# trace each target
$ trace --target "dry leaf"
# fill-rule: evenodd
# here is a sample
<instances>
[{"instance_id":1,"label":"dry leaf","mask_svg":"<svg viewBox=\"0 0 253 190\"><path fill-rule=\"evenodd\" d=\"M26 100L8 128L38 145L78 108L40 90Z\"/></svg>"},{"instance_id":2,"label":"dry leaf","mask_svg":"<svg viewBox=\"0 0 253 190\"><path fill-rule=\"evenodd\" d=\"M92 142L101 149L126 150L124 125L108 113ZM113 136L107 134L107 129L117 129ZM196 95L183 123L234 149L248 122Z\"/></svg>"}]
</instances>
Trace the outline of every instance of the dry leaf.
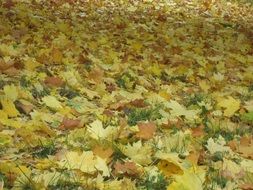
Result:
<instances>
[{"instance_id":1,"label":"dry leaf","mask_svg":"<svg viewBox=\"0 0 253 190\"><path fill-rule=\"evenodd\" d=\"M81 120L79 119L69 119L71 118L64 117L59 127L59 129L64 130L72 130L76 128L81 127L80 124L81 124Z\"/></svg>"},{"instance_id":2,"label":"dry leaf","mask_svg":"<svg viewBox=\"0 0 253 190\"><path fill-rule=\"evenodd\" d=\"M100 146L95 146L92 151L93 151L94 155L98 156L104 159L108 162L110 162L112 158L111 157L113 154L113 150L110 148L104 148Z\"/></svg>"},{"instance_id":3,"label":"dry leaf","mask_svg":"<svg viewBox=\"0 0 253 190\"><path fill-rule=\"evenodd\" d=\"M45 81L43 82L46 84L51 86L60 87L64 84L64 81L59 77L46 77Z\"/></svg>"},{"instance_id":4,"label":"dry leaf","mask_svg":"<svg viewBox=\"0 0 253 190\"><path fill-rule=\"evenodd\" d=\"M135 163L134 162L130 162L128 161L123 163L123 164L118 161L114 164L114 169L116 170L114 170L116 174L123 174L125 173L129 175L137 175L139 172L137 167Z\"/></svg>"},{"instance_id":5,"label":"dry leaf","mask_svg":"<svg viewBox=\"0 0 253 190\"><path fill-rule=\"evenodd\" d=\"M136 137L147 140L152 138L154 136L156 129L156 125L152 122L148 122L150 123L140 123L138 124L139 132L136 133Z\"/></svg>"},{"instance_id":6,"label":"dry leaf","mask_svg":"<svg viewBox=\"0 0 253 190\"><path fill-rule=\"evenodd\" d=\"M231 117L238 109L239 111L240 105L240 100L237 100L230 96L227 98L223 98L219 100L218 105L220 107L225 108L224 112L224 116L226 116Z\"/></svg>"}]
</instances>

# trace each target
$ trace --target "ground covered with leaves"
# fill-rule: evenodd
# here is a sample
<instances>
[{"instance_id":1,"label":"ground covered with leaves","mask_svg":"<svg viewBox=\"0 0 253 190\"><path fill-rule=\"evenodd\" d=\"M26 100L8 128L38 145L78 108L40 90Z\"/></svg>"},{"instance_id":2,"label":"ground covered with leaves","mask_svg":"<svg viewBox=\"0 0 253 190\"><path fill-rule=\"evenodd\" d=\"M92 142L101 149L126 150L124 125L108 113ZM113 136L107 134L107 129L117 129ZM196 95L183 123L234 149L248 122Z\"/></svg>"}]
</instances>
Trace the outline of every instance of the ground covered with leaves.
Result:
<instances>
[{"instance_id":1,"label":"ground covered with leaves","mask_svg":"<svg viewBox=\"0 0 253 190\"><path fill-rule=\"evenodd\" d=\"M45 0L9 0L0 2L0 189L8 189L41 190L45 189L126 190L140 189L147 190L186 190L253 189L253 140L252 135L253 111L253 6L249 2L239 3L234 1L214 0L119 1Z\"/></svg>"}]
</instances>

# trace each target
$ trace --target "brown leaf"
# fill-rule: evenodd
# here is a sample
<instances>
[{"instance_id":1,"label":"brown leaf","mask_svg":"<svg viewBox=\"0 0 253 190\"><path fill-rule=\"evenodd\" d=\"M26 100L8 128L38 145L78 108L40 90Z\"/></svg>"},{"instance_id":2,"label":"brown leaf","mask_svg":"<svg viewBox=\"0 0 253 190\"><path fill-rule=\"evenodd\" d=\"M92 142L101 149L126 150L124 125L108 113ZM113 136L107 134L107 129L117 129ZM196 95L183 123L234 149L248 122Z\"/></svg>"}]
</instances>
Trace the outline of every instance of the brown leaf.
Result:
<instances>
[{"instance_id":1,"label":"brown leaf","mask_svg":"<svg viewBox=\"0 0 253 190\"><path fill-rule=\"evenodd\" d=\"M240 188L243 190L253 190L253 184L251 183L246 183L241 185L240 184Z\"/></svg>"},{"instance_id":2,"label":"brown leaf","mask_svg":"<svg viewBox=\"0 0 253 190\"><path fill-rule=\"evenodd\" d=\"M80 127L81 121L80 119L70 119L66 117L64 117L62 122L59 127L59 129L64 130L70 130Z\"/></svg>"},{"instance_id":3,"label":"brown leaf","mask_svg":"<svg viewBox=\"0 0 253 190\"><path fill-rule=\"evenodd\" d=\"M193 128L191 129L192 133L192 136L195 137L201 137L205 135L204 126L202 125L199 126L195 128Z\"/></svg>"},{"instance_id":4,"label":"brown leaf","mask_svg":"<svg viewBox=\"0 0 253 190\"><path fill-rule=\"evenodd\" d=\"M199 160L200 153L196 151L191 151L187 157L185 158L188 160L193 164L196 165L198 164L198 160Z\"/></svg>"},{"instance_id":5,"label":"brown leaf","mask_svg":"<svg viewBox=\"0 0 253 190\"><path fill-rule=\"evenodd\" d=\"M138 124L139 132L137 133L136 134L137 137L143 139L147 140L152 138L153 137L156 130L156 125L152 122L148 122L150 123L142 123Z\"/></svg>"},{"instance_id":6,"label":"brown leaf","mask_svg":"<svg viewBox=\"0 0 253 190\"><path fill-rule=\"evenodd\" d=\"M240 140L240 145L243 146L249 146L251 143L251 137L245 136L243 136Z\"/></svg>"},{"instance_id":7,"label":"brown leaf","mask_svg":"<svg viewBox=\"0 0 253 190\"><path fill-rule=\"evenodd\" d=\"M45 81L43 82L46 84L50 86L61 87L64 83L64 82L61 78L57 77L46 77Z\"/></svg>"},{"instance_id":8,"label":"brown leaf","mask_svg":"<svg viewBox=\"0 0 253 190\"><path fill-rule=\"evenodd\" d=\"M27 105L20 103L22 102L18 102L16 105L16 106L18 109L22 109L20 110L22 111L26 114L28 114L33 110L34 106L30 104L31 105Z\"/></svg>"},{"instance_id":9,"label":"brown leaf","mask_svg":"<svg viewBox=\"0 0 253 190\"><path fill-rule=\"evenodd\" d=\"M144 101L144 99L137 99L130 102L131 107L132 106L140 108L146 107L147 105Z\"/></svg>"},{"instance_id":10,"label":"brown leaf","mask_svg":"<svg viewBox=\"0 0 253 190\"><path fill-rule=\"evenodd\" d=\"M95 82L96 84L101 82L103 78L104 74L104 72L101 68L97 67L98 68L95 68L89 72L88 77L90 80L91 81Z\"/></svg>"},{"instance_id":11,"label":"brown leaf","mask_svg":"<svg viewBox=\"0 0 253 190\"><path fill-rule=\"evenodd\" d=\"M6 64L4 60L0 58L0 71L4 71L14 66L14 62L12 61L10 61L7 63Z\"/></svg>"},{"instance_id":12,"label":"brown leaf","mask_svg":"<svg viewBox=\"0 0 253 190\"><path fill-rule=\"evenodd\" d=\"M14 76L18 75L19 71L19 69L18 71L15 67L11 67L3 71L3 73L9 76Z\"/></svg>"},{"instance_id":13,"label":"brown leaf","mask_svg":"<svg viewBox=\"0 0 253 190\"><path fill-rule=\"evenodd\" d=\"M122 174L137 175L139 173L138 170L138 169L135 163L133 162L128 161L124 163L123 164L118 161L114 164L114 169L116 170L114 170L116 174Z\"/></svg>"},{"instance_id":14,"label":"brown leaf","mask_svg":"<svg viewBox=\"0 0 253 190\"><path fill-rule=\"evenodd\" d=\"M96 155L102 158L107 160L107 162L110 162L111 161L111 157L113 153L113 150L110 148L104 148L100 146L95 146L92 151L93 151L94 155Z\"/></svg>"},{"instance_id":15,"label":"brown leaf","mask_svg":"<svg viewBox=\"0 0 253 190\"><path fill-rule=\"evenodd\" d=\"M4 4L3 2L3 7L9 9L13 7L14 5L15 7L15 3L11 0L6 0Z\"/></svg>"},{"instance_id":16,"label":"brown leaf","mask_svg":"<svg viewBox=\"0 0 253 190\"><path fill-rule=\"evenodd\" d=\"M228 142L228 146L232 149L231 150L235 151L237 149L238 145L239 144L235 141L237 140L232 140Z\"/></svg>"}]
</instances>

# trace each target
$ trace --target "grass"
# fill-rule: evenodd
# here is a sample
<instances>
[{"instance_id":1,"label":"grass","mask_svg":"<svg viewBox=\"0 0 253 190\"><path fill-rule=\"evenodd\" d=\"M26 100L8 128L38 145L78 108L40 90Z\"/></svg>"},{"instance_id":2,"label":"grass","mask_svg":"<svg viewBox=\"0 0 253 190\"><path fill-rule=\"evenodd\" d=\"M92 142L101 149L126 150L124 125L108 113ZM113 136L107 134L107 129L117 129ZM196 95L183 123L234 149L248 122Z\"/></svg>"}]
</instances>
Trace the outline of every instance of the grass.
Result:
<instances>
[{"instance_id":1,"label":"grass","mask_svg":"<svg viewBox=\"0 0 253 190\"><path fill-rule=\"evenodd\" d=\"M148 190L166 190L169 183L167 179L166 179L164 175L160 174L157 176L150 176L152 177L148 176L145 180L146 181L143 181L141 185L143 189Z\"/></svg>"},{"instance_id":2,"label":"grass","mask_svg":"<svg viewBox=\"0 0 253 190\"><path fill-rule=\"evenodd\" d=\"M49 155L54 155L56 153L57 149L54 143L52 142L47 143L49 144L43 144L41 141L41 146L35 148L36 150L31 154L35 157L40 158L45 158Z\"/></svg>"},{"instance_id":3,"label":"grass","mask_svg":"<svg viewBox=\"0 0 253 190\"><path fill-rule=\"evenodd\" d=\"M159 119L162 117L160 113L159 112L160 106L156 106L158 107L148 109L144 108L146 109L137 108L129 109L129 111L127 113L128 119L128 123L130 126L134 126L135 125L140 121L150 121L154 120Z\"/></svg>"}]
</instances>

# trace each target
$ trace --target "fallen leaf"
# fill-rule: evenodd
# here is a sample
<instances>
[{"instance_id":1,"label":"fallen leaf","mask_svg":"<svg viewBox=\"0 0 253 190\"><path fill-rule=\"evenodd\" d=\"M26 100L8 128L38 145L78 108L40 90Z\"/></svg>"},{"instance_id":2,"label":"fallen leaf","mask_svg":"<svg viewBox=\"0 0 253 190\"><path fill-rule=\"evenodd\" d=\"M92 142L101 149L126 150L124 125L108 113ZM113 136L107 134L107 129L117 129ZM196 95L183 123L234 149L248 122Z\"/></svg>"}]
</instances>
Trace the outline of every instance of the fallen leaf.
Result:
<instances>
[{"instance_id":1,"label":"fallen leaf","mask_svg":"<svg viewBox=\"0 0 253 190\"><path fill-rule=\"evenodd\" d=\"M156 125L152 122L148 122L150 123L140 123L138 124L139 132L136 133L136 137L147 140L152 138L154 136L156 129Z\"/></svg>"},{"instance_id":2,"label":"fallen leaf","mask_svg":"<svg viewBox=\"0 0 253 190\"><path fill-rule=\"evenodd\" d=\"M122 163L118 161L114 164L114 170L116 174L123 174L125 173L129 175L138 175L139 172L137 167L135 163L133 162L129 162L129 161Z\"/></svg>"},{"instance_id":3,"label":"fallen leaf","mask_svg":"<svg viewBox=\"0 0 253 190\"><path fill-rule=\"evenodd\" d=\"M240 187L242 190L253 190L253 183L243 183L245 184L241 184Z\"/></svg>"},{"instance_id":4,"label":"fallen leaf","mask_svg":"<svg viewBox=\"0 0 253 190\"><path fill-rule=\"evenodd\" d=\"M204 126L202 125L199 126L191 129L192 132L192 136L195 137L203 137L205 135Z\"/></svg>"},{"instance_id":5,"label":"fallen leaf","mask_svg":"<svg viewBox=\"0 0 253 190\"><path fill-rule=\"evenodd\" d=\"M46 104L46 106L47 106L54 109L58 109L62 108L62 106L60 102L53 96L45 96L42 98L42 102Z\"/></svg>"},{"instance_id":6,"label":"fallen leaf","mask_svg":"<svg viewBox=\"0 0 253 190\"><path fill-rule=\"evenodd\" d=\"M64 81L59 77L46 77L45 81L43 82L46 84L50 86L59 87L61 87L64 83Z\"/></svg>"},{"instance_id":7,"label":"fallen leaf","mask_svg":"<svg viewBox=\"0 0 253 190\"><path fill-rule=\"evenodd\" d=\"M51 52L52 63L53 62L58 64L62 62L63 56L62 52L58 49L57 48L53 48Z\"/></svg>"},{"instance_id":8,"label":"fallen leaf","mask_svg":"<svg viewBox=\"0 0 253 190\"><path fill-rule=\"evenodd\" d=\"M199 113L199 110L187 110L184 106L180 105L177 101L171 100L169 100L171 101L167 103L166 106L167 107L171 109L171 115L176 117L181 116L185 116L185 118L189 120L193 120L198 118L197 114Z\"/></svg>"},{"instance_id":9,"label":"fallen leaf","mask_svg":"<svg viewBox=\"0 0 253 190\"><path fill-rule=\"evenodd\" d=\"M2 110L10 117L18 117L16 116L20 115L13 102L9 99L5 98L6 99L1 99L0 101L2 105Z\"/></svg>"},{"instance_id":10,"label":"fallen leaf","mask_svg":"<svg viewBox=\"0 0 253 190\"><path fill-rule=\"evenodd\" d=\"M94 155L101 157L101 158L107 160L105 161L109 162L111 161L111 157L113 154L113 150L110 148L104 148L101 146L95 146L92 151L93 151Z\"/></svg>"},{"instance_id":11,"label":"fallen leaf","mask_svg":"<svg viewBox=\"0 0 253 190\"><path fill-rule=\"evenodd\" d=\"M13 101L17 100L18 96L18 92L17 88L13 83L12 85L8 85L4 86L3 92L4 91L6 97L12 101L15 102Z\"/></svg>"},{"instance_id":12,"label":"fallen leaf","mask_svg":"<svg viewBox=\"0 0 253 190\"><path fill-rule=\"evenodd\" d=\"M124 154L130 158L135 162L141 165L147 165L152 162L151 157L152 152L152 148L147 144L145 144L143 145L141 141L137 141L139 142L136 142L131 145L129 144L125 146L121 146L120 149L121 149L123 154ZM144 155L146 156L143 156Z\"/></svg>"},{"instance_id":13,"label":"fallen leaf","mask_svg":"<svg viewBox=\"0 0 253 190\"><path fill-rule=\"evenodd\" d=\"M64 130L72 130L76 128L80 127L81 120L79 119L72 119L65 117L64 117L59 127L59 129Z\"/></svg>"},{"instance_id":14,"label":"fallen leaf","mask_svg":"<svg viewBox=\"0 0 253 190\"><path fill-rule=\"evenodd\" d=\"M189 169L191 170L186 170L183 175L176 175L174 176L175 180L168 186L167 190L203 190L203 188L202 184L204 183L205 179L205 171L204 171L200 169Z\"/></svg>"},{"instance_id":15,"label":"fallen leaf","mask_svg":"<svg viewBox=\"0 0 253 190\"><path fill-rule=\"evenodd\" d=\"M183 175L184 173L184 171L177 154L173 153L167 153L157 152L155 156L160 160L157 165L157 166L160 170L165 176L170 177L170 176L175 174L179 175Z\"/></svg>"},{"instance_id":16,"label":"fallen leaf","mask_svg":"<svg viewBox=\"0 0 253 190\"><path fill-rule=\"evenodd\" d=\"M218 105L220 107L225 108L224 112L224 116L231 117L238 109L239 111L240 105L240 100L237 100L230 96L227 98L223 98L219 100Z\"/></svg>"}]
</instances>

